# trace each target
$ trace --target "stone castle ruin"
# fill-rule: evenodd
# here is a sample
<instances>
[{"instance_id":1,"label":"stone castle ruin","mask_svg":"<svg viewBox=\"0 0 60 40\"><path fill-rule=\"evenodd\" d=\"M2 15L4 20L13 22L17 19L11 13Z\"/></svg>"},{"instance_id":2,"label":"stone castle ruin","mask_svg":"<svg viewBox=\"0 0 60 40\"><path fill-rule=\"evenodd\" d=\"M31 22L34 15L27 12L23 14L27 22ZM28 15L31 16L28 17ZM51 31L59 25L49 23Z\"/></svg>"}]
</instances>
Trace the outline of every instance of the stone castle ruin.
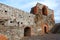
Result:
<instances>
[{"instance_id":1,"label":"stone castle ruin","mask_svg":"<svg viewBox=\"0 0 60 40\"><path fill-rule=\"evenodd\" d=\"M4 4L0 3L0 36L3 35L1 38L5 37L6 40L19 40L23 37L37 35L42 35L48 33L49 33L52 28L52 26L53 28L55 24L54 15L54 11L50 9L46 6L39 3L36 4L36 6L32 7L30 13L25 12L16 8L11 7Z\"/></svg>"}]
</instances>

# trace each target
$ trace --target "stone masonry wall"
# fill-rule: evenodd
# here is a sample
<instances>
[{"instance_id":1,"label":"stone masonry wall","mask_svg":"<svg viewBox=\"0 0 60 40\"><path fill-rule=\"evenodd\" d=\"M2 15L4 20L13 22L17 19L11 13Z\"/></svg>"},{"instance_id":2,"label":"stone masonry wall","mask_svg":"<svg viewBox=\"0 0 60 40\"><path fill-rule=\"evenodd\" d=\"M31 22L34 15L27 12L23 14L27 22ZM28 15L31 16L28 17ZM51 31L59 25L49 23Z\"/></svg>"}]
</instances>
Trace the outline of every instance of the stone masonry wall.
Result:
<instances>
[{"instance_id":1,"label":"stone masonry wall","mask_svg":"<svg viewBox=\"0 0 60 40\"><path fill-rule=\"evenodd\" d=\"M25 27L29 27L33 29L31 33L31 35L35 35L34 34L36 28L35 27L34 19L35 15L28 13L18 9L8 6L4 4L1 4L0 2L0 34L3 34L8 37L6 38L9 40L20 40L22 36L23 38L24 36L24 29Z\"/></svg>"},{"instance_id":2,"label":"stone masonry wall","mask_svg":"<svg viewBox=\"0 0 60 40\"><path fill-rule=\"evenodd\" d=\"M39 35L44 34L44 28L45 26L47 30L45 31L48 32L49 32L54 25L55 24L54 21L54 15L53 10L49 9L46 5L47 10L45 10L46 15L43 15L44 11L43 13L42 10L43 6L46 6L38 3L37 4L33 9L32 7L31 13L25 12L21 10L8 6L4 4L1 4L0 2L0 35L4 35L8 40L20 40L23 36L24 38L24 31L26 30L23 30L27 27L29 27L31 30L31 36L35 35Z\"/></svg>"},{"instance_id":3,"label":"stone masonry wall","mask_svg":"<svg viewBox=\"0 0 60 40\"><path fill-rule=\"evenodd\" d=\"M33 10L33 12L31 11L31 13L32 13L37 16L35 16L35 22L36 22L36 25L38 28L37 29L40 28L39 32L42 34L44 34L44 27L46 27L47 30L47 32L50 32L51 29L54 27L55 24L55 21L54 21L54 13L53 13L53 10L49 9L48 7L39 3L37 3L35 7L33 7L31 10ZM43 7L47 7L44 9L45 10L46 15L43 14L44 12L42 12L44 10L42 9ZM35 10L36 8L37 10ZM48 9L46 10L46 9ZM47 11L47 12L46 12Z\"/></svg>"}]
</instances>

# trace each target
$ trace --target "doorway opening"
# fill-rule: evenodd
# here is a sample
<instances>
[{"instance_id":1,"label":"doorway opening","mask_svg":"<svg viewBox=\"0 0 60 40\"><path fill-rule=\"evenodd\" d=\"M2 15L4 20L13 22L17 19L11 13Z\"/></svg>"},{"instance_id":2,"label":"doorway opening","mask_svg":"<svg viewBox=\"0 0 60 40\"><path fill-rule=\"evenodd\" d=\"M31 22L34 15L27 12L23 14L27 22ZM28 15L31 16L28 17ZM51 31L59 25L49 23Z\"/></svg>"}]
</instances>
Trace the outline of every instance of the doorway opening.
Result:
<instances>
[{"instance_id":1,"label":"doorway opening","mask_svg":"<svg viewBox=\"0 0 60 40\"><path fill-rule=\"evenodd\" d=\"M31 36L31 28L30 27L26 27L24 30L24 36Z\"/></svg>"},{"instance_id":2,"label":"doorway opening","mask_svg":"<svg viewBox=\"0 0 60 40\"><path fill-rule=\"evenodd\" d=\"M48 28L44 27L44 33L47 33L47 29Z\"/></svg>"}]
</instances>

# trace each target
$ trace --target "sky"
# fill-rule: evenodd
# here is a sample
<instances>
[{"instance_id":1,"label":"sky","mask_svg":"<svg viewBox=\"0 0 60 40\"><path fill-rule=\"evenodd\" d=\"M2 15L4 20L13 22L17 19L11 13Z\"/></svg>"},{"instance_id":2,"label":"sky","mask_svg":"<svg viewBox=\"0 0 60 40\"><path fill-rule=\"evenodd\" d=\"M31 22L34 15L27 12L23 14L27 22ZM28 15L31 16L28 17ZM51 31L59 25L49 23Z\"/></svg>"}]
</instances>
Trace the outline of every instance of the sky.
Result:
<instances>
[{"instance_id":1,"label":"sky","mask_svg":"<svg viewBox=\"0 0 60 40\"><path fill-rule=\"evenodd\" d=\"M60 14L60 0L0 0L0 4L1 3L14 7L22 10L28 12L30 12L31 8L37 4L37 2L43 4L47 6L51 9L54 10L54 15L55 23L60 23L60 17L59 19L60 15L59 12Z\"/></svg>"}]
</instances>

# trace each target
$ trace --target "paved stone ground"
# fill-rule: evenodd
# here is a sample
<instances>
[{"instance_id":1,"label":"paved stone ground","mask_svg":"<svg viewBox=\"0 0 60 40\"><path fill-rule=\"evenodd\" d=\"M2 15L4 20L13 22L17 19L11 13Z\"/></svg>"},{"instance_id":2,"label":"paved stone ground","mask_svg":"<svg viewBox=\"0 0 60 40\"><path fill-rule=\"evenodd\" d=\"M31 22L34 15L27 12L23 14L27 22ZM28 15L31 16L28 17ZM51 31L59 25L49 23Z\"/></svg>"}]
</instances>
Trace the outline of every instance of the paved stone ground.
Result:
<instances>
[{"instance_id":1,"label":"paved stone ground","mask_svg":"<svg viewBox=\"0 0 60 40\"><path fill-rule=\"evenodd\" d=\"M39 35L37 36L25 37L20 40L60 40L60 34L46 34L41 36Z\"/></svg>"}]
</instances>

